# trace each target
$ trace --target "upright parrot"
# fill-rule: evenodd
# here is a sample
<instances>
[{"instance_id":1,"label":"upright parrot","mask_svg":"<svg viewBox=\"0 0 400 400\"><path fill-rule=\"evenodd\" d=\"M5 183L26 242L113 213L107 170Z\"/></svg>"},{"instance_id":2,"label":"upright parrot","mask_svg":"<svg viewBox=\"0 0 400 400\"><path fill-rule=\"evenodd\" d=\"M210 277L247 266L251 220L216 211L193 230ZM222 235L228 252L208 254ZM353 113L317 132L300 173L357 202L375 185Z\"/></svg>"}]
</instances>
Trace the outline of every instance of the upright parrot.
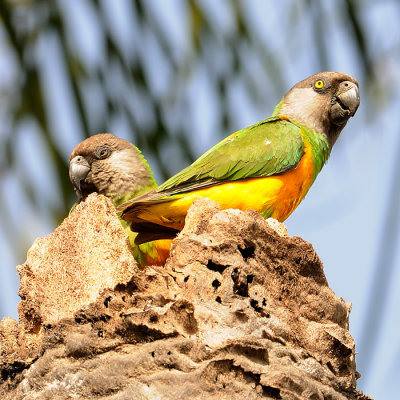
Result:
<instances>
[{"instance_id":1,"label":"upright parrot","mask_svg":"<svg viewBox=\"0 0 400 400\"><path fill-rule=\"evenodd\" d=\"M203 196L217 201L223 208L252 209L258 211L264 218L272 217L282 222L292 213L304 197L328 158L334 144L349 118L355 114L360 102L358 83L354 78L346 74L335 72L321 72L305 79L298 83L287 93L276 107L272 117L230 135L201 156L197 160L157 188L122 205L118 209L123 219L130 222L133 230L138 233L134 243L140 244L156 238L172 238L183 228L186 214L188 209L196 197Z\"/></svg>"},{"instance_id":2,"label":"upright parrot","mask_svg":"<svg viewBox=\"0 0 400 400\"><path fill-rule=\"evenodd\" d=\"M73 150L69 159L69 176L78 197L78 202L82 201L91 193L95 192L107 196L112 200L115 207L157 186L150 167L138 148L125 140L108 133L94 135L78 144ZM134 256L140 266L153 265L163 265L168 257L171 240L162 240L143 244L139 246L134 244L136 233L132 232L129 222L121 220L122 224L129 236Z\"/></svg>"}]
</instances>

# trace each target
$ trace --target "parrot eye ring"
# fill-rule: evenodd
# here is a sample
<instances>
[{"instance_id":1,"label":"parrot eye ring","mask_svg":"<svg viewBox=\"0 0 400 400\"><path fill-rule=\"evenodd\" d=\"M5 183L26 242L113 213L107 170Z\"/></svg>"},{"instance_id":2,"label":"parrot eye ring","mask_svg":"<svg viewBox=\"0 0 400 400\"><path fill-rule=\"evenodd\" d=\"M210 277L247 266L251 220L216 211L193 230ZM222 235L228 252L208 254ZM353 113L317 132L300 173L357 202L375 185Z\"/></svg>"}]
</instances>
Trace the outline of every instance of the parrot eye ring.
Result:
<instances>
[{"instance_id":1,"label":"parrot eye ring","mask_svg":"<svg viewBox=\"0 0 400 400\"><path fill-rule=\"evenodd\" d=\"M110 156L111 152L108 148L102 147L104 148L99 149L98 154L97 152L97 157L100 159L104 159Z\"/></svg>"},{"instance_id":2,"label":"parrot eye ring","mask_svg":"<svg viewBox=\"0 0 400 400\"><path fill-rule=\"evenodd\" d=\"M314 85L316 89L322 89L324 86L324 81L320 79L316 81Z\"/></svg>"}]
</instances>

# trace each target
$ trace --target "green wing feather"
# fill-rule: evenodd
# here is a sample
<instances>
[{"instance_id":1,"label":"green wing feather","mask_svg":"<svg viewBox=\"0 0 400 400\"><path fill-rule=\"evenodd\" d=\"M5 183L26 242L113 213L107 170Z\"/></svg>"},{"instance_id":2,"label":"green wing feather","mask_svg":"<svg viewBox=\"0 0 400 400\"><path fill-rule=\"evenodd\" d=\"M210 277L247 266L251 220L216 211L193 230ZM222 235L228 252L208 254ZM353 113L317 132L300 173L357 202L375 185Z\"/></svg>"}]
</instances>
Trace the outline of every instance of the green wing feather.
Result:
<instances>
[{"instance_id":1,"label":"green wing feather","mask_svg":"<svg viewBox=\"0 0 400 400\"><path fill-rule=\"evenodd\" d=\"M169 195L193 190L203 187L236 180L259 177L264 177L282 173L296 167L304 153L304 144L299 127L289 121L273 117L232 134L204 154L192 164L168 180L156 190L158 195Z\"/></svg>"}]
</instances>

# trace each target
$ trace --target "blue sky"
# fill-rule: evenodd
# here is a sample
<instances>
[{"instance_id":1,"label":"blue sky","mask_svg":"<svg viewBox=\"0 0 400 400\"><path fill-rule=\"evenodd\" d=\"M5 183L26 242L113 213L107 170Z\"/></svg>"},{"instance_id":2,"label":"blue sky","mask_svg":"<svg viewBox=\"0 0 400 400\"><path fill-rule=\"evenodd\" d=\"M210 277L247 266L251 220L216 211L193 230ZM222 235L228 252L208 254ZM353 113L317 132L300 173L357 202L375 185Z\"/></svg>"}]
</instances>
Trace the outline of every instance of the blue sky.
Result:
<instances>
[{"instance_id":1,"label":"blue sky","mask_svg":"<svg viewBox=\"0 0 400 400\"><path fill-rule=\"evenodd\" d=\"M361 105L355 117L347 125L333 150L331 157L303 202L286 222L290 234L300 236L312 243L323 262L328 282L337 295L352 303L350 331L356 341L356 351L360 349L366 319L375 320L378 316L369 314L369 300L373 293L376 267L384 269L377 260L388 206L393 197L400 195L391 191L400 153L400 123L398 117L400 106L400 5L394 1L365 1L361 21L367 27L368 51L377 79L373 82L365 82L361 60L335 7L343 1L322 0L321 22L325 27L322 40L327 69L349 73L360 80ZM184 127L186 134L197 139L192 141L195 154L199 155L232 131L245 127L270 115L279 99L293 84L320 69L315 33L311 26L311 15L301 13L303 3L287 0L280 2L253 0L242 2L242 13L261 42L279 60L284 81L271 87L267 64L263 64L248 48L240 48L241 57L246 57L247 79L253 79L257 92L257 102L250 98L241 79L231 81L227 106L233 118L232 130L220 133L217 116L221 111L209 73L218 74L229 68L229 59L221 45L234 25L226 1L201 0L201 5L214 25L218 27L221 37L207 47L211 66L206 61L193 70L185 83L178 87L179 101L166 102L169 127ZM18 283L14 266L25 261L16 256L10 243L11 238L18 237L21 249L28 249L35 238L49 233L56 227L48 214L49 207L58 207L60 200L58 182L52 170L48 151L35 124L28 120L17 127L18 167L0 175L0 188L7 196L0 197L0 205L10 211L0 230L1 275L0 290L1 313L16 317ZM358 387L377 399L396 399L396 382L400 378L399 359L400 295L397 287L399 280L399 236L395 234L393 268L388 286L378 339L369 367L358 363L358 369L366 378L358 380ZM47 115L53 126L52 133L66 160L71 150L84 136L71 101L71 92L63 64L58 56L59 44L50 34L40 42L36 53L42 67L42 84L47 96ZM151 92L167 98L174 72L162 59L162 53L152 34L140 32L141 42L135 41L139 34L137 23L129 18L130 2L121 0L113 2L105 0L101 3L105 10L113 34L124 50L127 60L137 51L145 58L146 72ZM104 62L104 46L102 34L95 22L90 2L82 0L60 3L68 17L71 41L89 68ZM168 33L178 66L189 55L185 1L149 0L149 7ZM12 55L7 47L5 34L0 30L0 100L19 95L12 92L12 82L17 78ZM128 93L121 82L110 77L110 85L116 86L116 97L125 97L138 109L143 125L153 118L143 105L140 93ZM104 105L95 87L86 87L91 119L96 120L104 111ZM23 178L35 181L39 208L34 210L20 187ZM127 122L122 116L109 121L108 130L121 137L132 138ZM185 166L184 161L175 154L173 146L166 143L163 157L170 161L171 174ZM0 104L0 119L7 125L7 100ZM145 153L151 165L155 165L150 155Z\"/></svg>"}]
</instances>

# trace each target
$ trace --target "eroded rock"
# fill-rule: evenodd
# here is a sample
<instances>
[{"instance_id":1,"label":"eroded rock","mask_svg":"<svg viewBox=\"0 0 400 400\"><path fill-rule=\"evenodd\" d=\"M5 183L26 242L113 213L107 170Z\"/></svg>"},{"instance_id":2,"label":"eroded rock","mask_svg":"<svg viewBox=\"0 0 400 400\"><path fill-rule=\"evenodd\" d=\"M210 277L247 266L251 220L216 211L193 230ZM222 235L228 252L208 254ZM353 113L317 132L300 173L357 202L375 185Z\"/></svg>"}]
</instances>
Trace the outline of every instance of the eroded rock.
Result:
<instances>
[{"instance_id":1,"label":"eroded rock","mask_svg":"<svg viewBox=\"0 0 400 400\"><path fill-rule=\"evenodd\" d=\"M55 323L64 317L72 317L79 309L95 300L103 289L115 287L119 283L127 283L137 269L137 265L131 254L124 230L116 217L114 207L109 199L92 194L85 202L77 205L75 209L52 234L36 240L28 252L26 262L22 265L17 267L20 278L20 285L19 294L22 299L18 307L20 322L27 331L38 331L41 326Z\"/></svg>"},{"instance_id":2,"label":"eroded rock","mask_svg":"<svg viewBox=\"0 0 400 400\"><path fill-rule=\"evenodd\" d=\"M5 399L48 398L67 399L71 398L136 399L368 399L356 390L356 373L353 340L348 331L349 307L329 289L321 262L310 244L297 237L289 237L283 225L263 218L253 211L221 210L215 202L199 198L190 209L184 229L173 242L170 258L164 267L151 267L138 271L133 264L123 264L118 257L111 262L107 273L125 277L118 284L94 285L101 294L94 300L88 296L73 310L58 318L60 312L48 323L41 307L37 312L36 287L29 298L23 299L40 315L40 340L37 344L37 357L24 360L23 368L9 372L13 362L12 354L1 352L2 382L0 386L0 397ZM15 338L26 334L30 326L4 320L0 326L0 350L9 342L17 349L24 345ZM113 210L106 210L105 215L88 213L85 218L103 227L105 217L117 231L117 219ZM109 240L125 247L125 238L108 231ZM62 267L68 270L73 266L60 254ZM100 267L90 263L90 267L99 272ZM54 274L54 279L61 280L62 274ZM26 306L19 309L23 319ZM92 201L105 204L100 197ZM80 246L77 254L86 250ZM72 282L67 290L76 287ZM85 224L77 219L74 224ZM107 279L101 273L99 280Z\"/></svg>"}]
</instances>

